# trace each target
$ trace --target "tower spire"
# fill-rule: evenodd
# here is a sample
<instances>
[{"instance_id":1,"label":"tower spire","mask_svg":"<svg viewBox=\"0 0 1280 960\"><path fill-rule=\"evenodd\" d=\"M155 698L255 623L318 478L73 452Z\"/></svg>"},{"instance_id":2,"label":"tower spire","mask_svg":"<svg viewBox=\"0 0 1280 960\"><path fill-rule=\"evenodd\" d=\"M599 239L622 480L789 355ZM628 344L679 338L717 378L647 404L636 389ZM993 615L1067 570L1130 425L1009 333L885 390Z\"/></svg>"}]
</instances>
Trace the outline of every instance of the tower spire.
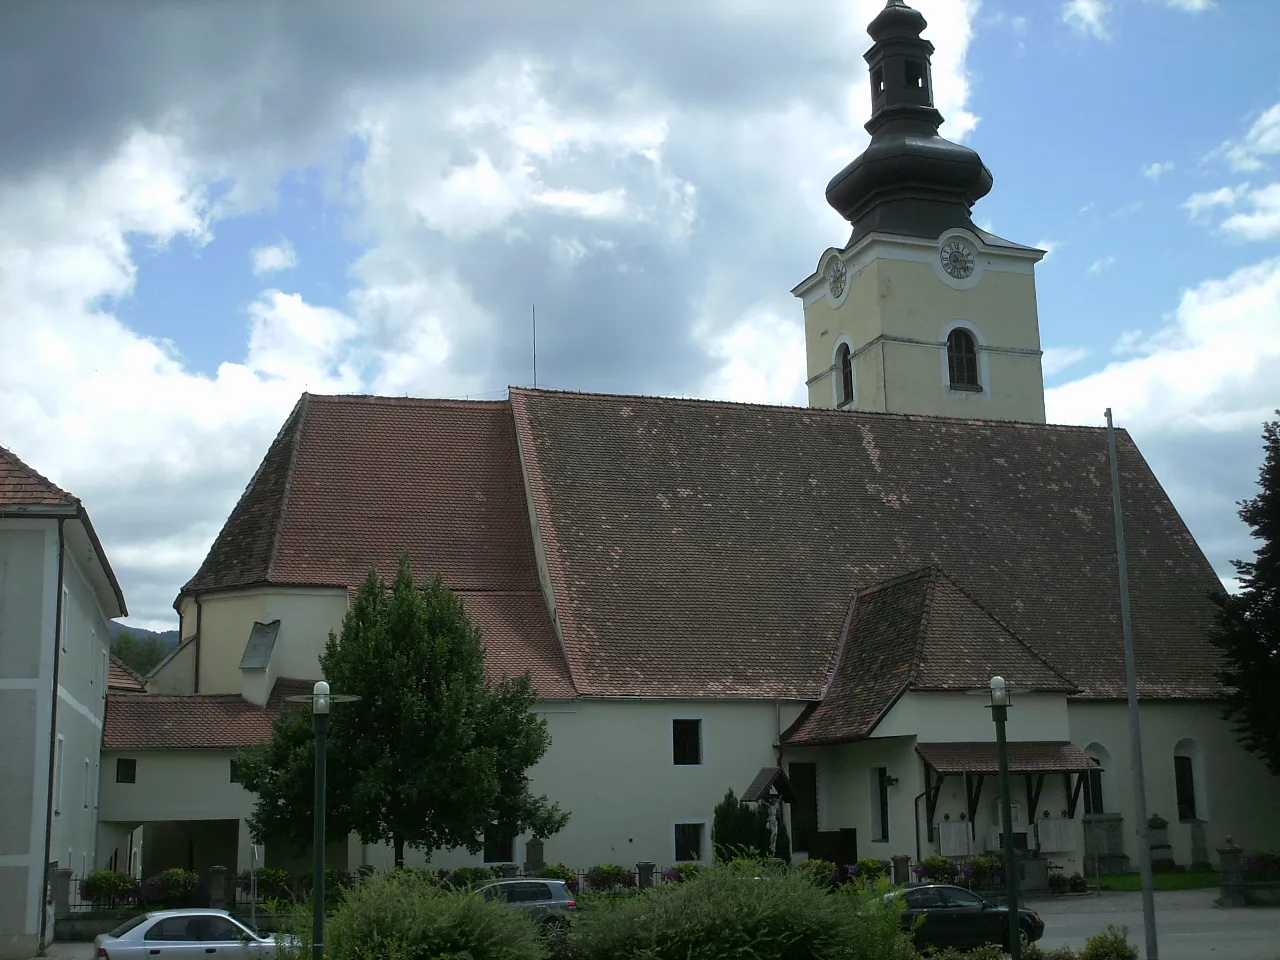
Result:
<instances>
[{"instance_id":1,"label":"tower spire","mask_svg":"<svg viewBox=\"0 0 1280 960\"><path fill-rule=\"evenodd\" d=\"M991 190L992 175L974 150L942 138L938 131L944 119L934 105L931 66L932 44L921 36L928 23L922 15L903 0L889 0L867 29L873 43L864 56L870 72L872 115L865 127L872 137L869 147L830 181L826 191L827 202L853 225L852 242L871 232L934 238L953 226L974 229L970 216L972 205Z\"/></svg>"}]
</instances>

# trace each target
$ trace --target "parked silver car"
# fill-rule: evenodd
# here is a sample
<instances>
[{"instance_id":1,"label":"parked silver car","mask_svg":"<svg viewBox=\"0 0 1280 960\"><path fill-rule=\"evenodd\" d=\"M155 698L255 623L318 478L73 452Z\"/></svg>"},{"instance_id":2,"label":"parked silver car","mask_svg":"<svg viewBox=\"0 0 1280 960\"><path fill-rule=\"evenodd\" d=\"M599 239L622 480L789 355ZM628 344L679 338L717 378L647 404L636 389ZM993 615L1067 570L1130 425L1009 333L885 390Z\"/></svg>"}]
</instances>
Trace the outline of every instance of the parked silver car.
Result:
<instances>
[{"instance_id":1,"label":"parked silver car","mask_svg":"<svg viewBox=\"0 0 1280 960\"><path fill-rule=\"evenodd\" d=\"M172 909L149 912L135 917L95 939L95 957L100 960L206 960L269 958L277 956L276 936L260 937L224 910L202 909Z\"/></svg>"},{"instance_id":2,"label":"parked silver car","mask_svg":"<svg viewBox=\"0 0 1280 960\"><path fill-rule=\"evenodd\" d=\"M549 926L566 924L576 907L576 901L564 881L548 879L529 878L500 880L480 886L477 891L486 899L504 902L528 913L537 921Z\"/></svg>"}]
</instances>

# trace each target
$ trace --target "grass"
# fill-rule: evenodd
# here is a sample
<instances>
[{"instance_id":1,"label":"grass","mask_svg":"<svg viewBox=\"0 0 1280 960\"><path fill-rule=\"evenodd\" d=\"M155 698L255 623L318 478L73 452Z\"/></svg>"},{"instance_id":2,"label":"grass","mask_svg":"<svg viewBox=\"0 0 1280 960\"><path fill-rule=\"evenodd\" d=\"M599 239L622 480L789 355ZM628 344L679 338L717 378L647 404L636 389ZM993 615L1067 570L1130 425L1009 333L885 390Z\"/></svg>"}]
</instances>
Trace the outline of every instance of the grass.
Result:
<instances>
[{"instance_id":1,"label":"grass","mask_svg":"<svg viewBox=\"0 0 1280 960\"><path fill-rule=\"evenodd\" d=\"M1179 872L1157 873L1153 874L1153 883L1155 891L1163 891L1212 888L1221 884L1221 874L1215 871L1200 872L1178 871ZM1141 881L1138 873L1130 874L1104 875L1096 881L1101 890L1136 892L1141 890Z\"/></svg>"}]
</instances>

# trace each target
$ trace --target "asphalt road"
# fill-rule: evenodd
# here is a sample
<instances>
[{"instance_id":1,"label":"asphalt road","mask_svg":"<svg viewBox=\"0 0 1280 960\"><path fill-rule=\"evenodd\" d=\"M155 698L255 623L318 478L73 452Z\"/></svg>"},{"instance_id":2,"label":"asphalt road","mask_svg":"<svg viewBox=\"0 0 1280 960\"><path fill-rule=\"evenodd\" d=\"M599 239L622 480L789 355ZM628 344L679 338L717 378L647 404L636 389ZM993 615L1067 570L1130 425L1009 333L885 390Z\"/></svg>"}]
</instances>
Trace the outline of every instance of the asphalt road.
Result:
<instances>
[{"instance_id":1,"label":"asphalt road","mask_svg":"<svg viewBox=\"0 0 1280 960\"><path fill-rule=\"evenodd\" d=\"M1159 892L1155 894L1159 960L1280 960L1280 908L1221 909L1213 906L1218 890L1200 890ZM1141 897L1140 893L1103 893L1086 897L1066 897L1028 902L1045 919L1046 929L1040 944L1047 948L1062 946L1083 947L1087 936L1103 930L1110 924L1129 927L1129 940L1139 947L1139 955L1146 959Z\"/></svg>"}]
</instances>

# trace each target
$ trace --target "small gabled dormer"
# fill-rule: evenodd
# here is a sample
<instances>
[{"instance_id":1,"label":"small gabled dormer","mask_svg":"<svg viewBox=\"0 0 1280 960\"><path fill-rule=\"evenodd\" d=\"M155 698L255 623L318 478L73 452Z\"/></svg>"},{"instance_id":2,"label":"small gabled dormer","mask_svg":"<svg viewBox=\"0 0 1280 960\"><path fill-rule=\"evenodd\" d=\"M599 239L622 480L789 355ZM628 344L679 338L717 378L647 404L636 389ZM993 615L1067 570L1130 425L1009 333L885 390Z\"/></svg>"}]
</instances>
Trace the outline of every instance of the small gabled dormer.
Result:
<instances>
[{"instance_id":1,"label":"small gabled dormer","mask_svg":"<svg viewBox=\"0 0 1280 960\"><path fill-rule=\"evenodd\" d=\"M273 657L280 626L280 620L274 620L268 623L254 622L240 664L242 679L242 696L248 701L261 706L266 705L276 679L276 672Z\"/></svg>"}]
</instances>

